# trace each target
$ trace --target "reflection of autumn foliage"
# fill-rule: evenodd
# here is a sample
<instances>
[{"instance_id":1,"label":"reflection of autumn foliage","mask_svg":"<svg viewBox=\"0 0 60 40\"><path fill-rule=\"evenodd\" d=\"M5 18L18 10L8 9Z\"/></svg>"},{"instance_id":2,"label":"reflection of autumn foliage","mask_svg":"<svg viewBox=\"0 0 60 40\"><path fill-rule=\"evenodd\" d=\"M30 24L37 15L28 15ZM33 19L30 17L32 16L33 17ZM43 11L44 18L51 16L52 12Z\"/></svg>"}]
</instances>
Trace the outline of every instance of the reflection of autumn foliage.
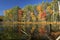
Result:
<instances>
[{"instance_id":1,"label":"reflection of autumn foliage","mask_svg":"<svg viewBox=\"0 0 60 40\"><path fill-rule=\"evenodd\" d=\"M36 27L33 26L31 30L31 33L33 33L36 28Z\"/></svg>"},{"instance_id":2,"label":"reflection of autumn foliage","mask_svg":"<svg viewBox=\"0 0 60 40\"><path fill-rule=\"evenodd\" d=\"M45 30L45 26L42 26L38 29L40 34L43 35L48 31Z\"/></svg>"}]
</instances>

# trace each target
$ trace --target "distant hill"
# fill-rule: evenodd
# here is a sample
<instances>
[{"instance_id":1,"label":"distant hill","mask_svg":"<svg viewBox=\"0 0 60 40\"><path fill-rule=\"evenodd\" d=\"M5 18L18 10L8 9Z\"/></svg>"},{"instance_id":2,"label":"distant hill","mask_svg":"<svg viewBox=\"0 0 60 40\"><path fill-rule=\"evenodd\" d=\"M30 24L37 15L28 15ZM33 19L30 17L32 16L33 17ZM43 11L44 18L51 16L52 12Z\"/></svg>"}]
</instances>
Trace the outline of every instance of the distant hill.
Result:
<instances>
[{"instance_id":1,"label":"distant hill","mask_svg":"<svg viewBox=\"0 0 60 40\"><path fill-rule=\"evenodd\" d=\"M3 16L0 16L0 21L3 21Z\"/></svg>"},{"instance_id":2,"label":"distant hill","mask_svg":"<svg viewBox=\"0 0 60 40\"><path fill-rule=\"evenodd\" d=\"M4 18L2 17L4 16L0 16L0 19Z\"/></svg>"}]
</instances>

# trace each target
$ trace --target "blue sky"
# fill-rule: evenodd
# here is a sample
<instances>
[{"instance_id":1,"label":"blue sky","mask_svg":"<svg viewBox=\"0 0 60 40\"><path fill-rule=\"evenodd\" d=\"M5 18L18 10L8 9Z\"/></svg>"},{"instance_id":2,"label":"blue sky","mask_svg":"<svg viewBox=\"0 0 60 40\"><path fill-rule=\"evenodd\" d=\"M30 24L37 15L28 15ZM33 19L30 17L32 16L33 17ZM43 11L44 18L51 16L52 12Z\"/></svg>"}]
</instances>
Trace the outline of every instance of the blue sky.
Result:
<instances>
[{"instance_id":1,"label":"blue sky","mask_svg":"<svg viewBox=\"0 0 60 40\"><path fill-rule=\"evenodd\" d=\"M3 11L14 7L14 6L18 6L22 8L27 5L31 5L29 4L33 5L37 4L42 3L42 0L0 0L0 16L4 15L3 12ZM51 2L51 0L48 0L48 2ZM46 0L43 1L46 2Z\"/></svg>"}]
</instances>

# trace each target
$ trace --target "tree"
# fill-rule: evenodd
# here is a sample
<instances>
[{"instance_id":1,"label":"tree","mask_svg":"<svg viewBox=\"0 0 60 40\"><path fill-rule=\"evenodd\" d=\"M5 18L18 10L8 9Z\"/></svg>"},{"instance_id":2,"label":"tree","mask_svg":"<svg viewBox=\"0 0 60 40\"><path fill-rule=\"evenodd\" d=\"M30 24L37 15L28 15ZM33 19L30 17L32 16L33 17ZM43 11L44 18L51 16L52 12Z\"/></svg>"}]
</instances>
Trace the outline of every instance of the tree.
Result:
<instances>
[{"instance_id":1,"label":"tree","mask_svg":"<svg viewBox=\"0 0 60 40\"><path fill-rule=\"evenodd\" d=\"M34 9L32 5L29 5L25 7L24 9L27 14L24 14L27 15L27 18L29 22L30 20L33 20L33 18L34 16L32 17L32 15L31 15L33 13L33 15L34 15ZM31 18L32 18L32 19Z\"/></svg>"}]
</instances>

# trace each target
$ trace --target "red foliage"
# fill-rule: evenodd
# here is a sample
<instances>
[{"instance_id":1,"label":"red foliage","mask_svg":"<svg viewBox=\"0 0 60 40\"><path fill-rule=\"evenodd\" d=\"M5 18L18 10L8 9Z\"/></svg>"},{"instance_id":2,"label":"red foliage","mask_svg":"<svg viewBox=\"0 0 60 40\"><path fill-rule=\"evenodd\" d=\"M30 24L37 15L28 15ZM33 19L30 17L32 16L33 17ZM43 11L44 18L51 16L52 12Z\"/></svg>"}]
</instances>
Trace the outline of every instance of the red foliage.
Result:
<instances>
[{"instance_id":1,"label":"red foliage","mask_svg":"<svg viewBox=\"0 0 60 40\"><path fill-rule=\"evenodd\" d=\"M23 11L22 10L18 10L18 15L23 15Z\"/></svg>"},{"instance_id":2,"label":"red foliage","mask_svg":"<svg viewBox=\"0 0 60 40\"><path fill-rule=\"evenodd\" d=\"M45 18L46 17L46 13L47 12L43 11L40 16L42 17L40 18Z\"/></svg>"}]
</instances>

